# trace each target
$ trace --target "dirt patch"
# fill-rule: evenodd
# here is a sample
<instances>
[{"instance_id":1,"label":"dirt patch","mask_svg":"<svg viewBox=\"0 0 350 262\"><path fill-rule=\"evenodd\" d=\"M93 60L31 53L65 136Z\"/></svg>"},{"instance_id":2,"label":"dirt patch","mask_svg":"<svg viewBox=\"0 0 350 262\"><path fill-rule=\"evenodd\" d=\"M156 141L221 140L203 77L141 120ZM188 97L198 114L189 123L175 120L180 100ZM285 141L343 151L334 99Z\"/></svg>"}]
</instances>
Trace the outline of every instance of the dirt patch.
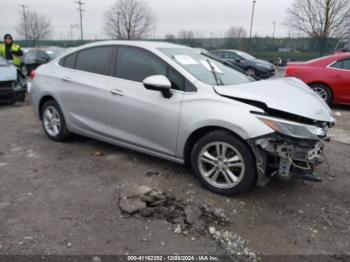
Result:
<instances>
[{"instance_id":1,"label":"dirt patch","mask_svg":"<svg viewBox=\"0 0 350 262\"><path fill-rule=\"evenodd\" d=\"M195 236L202 235L210 235L213 240L220 244L222 248L226 251L228 255L235 259L235 261L258 261L257 252L248 247L248 242L235 233L225 230L225 227L230 225L230 221L225 215L223 211L219 209L212 209L206 205L199 206L194 204L189 204L177 198L173 195L168 194L156 189L145 186L138 186L132 185L122 190L120 197L119 208L126 218L133 216L145 219L166 220L172 224L174 234L179 234ZM218 227L222 232L217 229Z\"/></svg>"}]
</instances>

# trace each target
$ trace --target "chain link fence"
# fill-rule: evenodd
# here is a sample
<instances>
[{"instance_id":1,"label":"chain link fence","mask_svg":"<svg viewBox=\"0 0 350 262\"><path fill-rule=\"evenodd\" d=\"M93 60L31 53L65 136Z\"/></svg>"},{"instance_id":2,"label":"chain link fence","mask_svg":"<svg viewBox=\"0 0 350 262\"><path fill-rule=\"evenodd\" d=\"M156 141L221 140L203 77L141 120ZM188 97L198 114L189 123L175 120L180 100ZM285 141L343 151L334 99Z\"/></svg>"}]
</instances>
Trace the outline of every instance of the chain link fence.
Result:
<instances>
[{"instance_id":1,"label":"chain link fence","mask_svg":"<svg viewBox=\"0 0 350 262\"><path fill-rule=\"evenodd\" d=\"M256 56L256 57L272 61L278 58L287 59L294 61L304 61L325 55L334 53L340 39L323 39L301 38L238 38L197 38L193 39L177 39L167 40L163 39L151 40L154 41L165 41L197 48L203 48L208 50L223 49L236 49L248 52ZM86 40L82 42L81 40L40 40L42 41L37 41L36 46L49 46L74 47L100 40ZM32 41L16 41L23 47L33 47Z\"/></svg>"}]
</instances>

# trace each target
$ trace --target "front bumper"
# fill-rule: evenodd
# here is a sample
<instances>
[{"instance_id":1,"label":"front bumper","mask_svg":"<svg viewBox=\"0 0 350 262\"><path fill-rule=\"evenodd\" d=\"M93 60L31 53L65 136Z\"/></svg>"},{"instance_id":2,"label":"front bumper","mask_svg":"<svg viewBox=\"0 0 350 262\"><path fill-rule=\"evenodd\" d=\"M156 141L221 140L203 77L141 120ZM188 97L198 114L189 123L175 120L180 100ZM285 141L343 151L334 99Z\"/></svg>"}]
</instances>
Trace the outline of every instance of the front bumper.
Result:
<instances>
[{"instance_id":1,"label":"front bumper","mask_svg":"<svg viewBox=\"0 0 350 262\"><path fill-rule=\"evenodd\" d=\"M0 82L0 103L5 104L9 104L17 102L24 101L26 92L27 92L27 85L23 86L19 84L16 82L5 82L7 83L2 82L1 84Z\"/></svg>"},{"instance_id":2,"label":"front bumper","mask_svg":"<svg viewBox=\"0 0 350 262\"><path fill-rule=\"evenodd\" d=\"M276 72L275 68L270 68L272 69L258 69L256 73L256 76L262 79L266 79L274 76Z\"/></svg>"},{"instance_id":3,"label":"front bumper","mask_svg":"<svg viewBox=\"0 0 350 262\"><path fill-rule=\"evenodd\" d=\"M272 176L277 176L285 180L290 180L293 176L300 178L304 175L309 178L313 175L314 167L322 163L324 145L322 140L310 140L296 139L275 133L270 135L249 141L249 142L257 160L258 184L260 186L265 186Z\"/></svg>"}]
</instances>

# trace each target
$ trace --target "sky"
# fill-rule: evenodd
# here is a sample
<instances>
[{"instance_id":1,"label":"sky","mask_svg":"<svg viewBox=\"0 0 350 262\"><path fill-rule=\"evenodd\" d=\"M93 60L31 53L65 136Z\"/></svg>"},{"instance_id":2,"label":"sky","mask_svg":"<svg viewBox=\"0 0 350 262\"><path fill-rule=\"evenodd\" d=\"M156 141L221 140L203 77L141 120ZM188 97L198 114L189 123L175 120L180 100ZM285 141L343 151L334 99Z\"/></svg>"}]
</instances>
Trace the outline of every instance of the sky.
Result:
<instances>
[{"instance_id":1,"label":"sky","mask_svg":"<svg viewBox=\"0 0 350 262\"><path fill-rule=\"evenodd\" d=\"M164 37L168 32L177 35L179 31L184 29L191 30L204 37L214 36L218 37L223 36L230 26L242 26L249 33L252 4L253 0L144 0L148 3L157 19L156 29L154 35L158 38ZM79 24L79 17L75 0L10 0L12 1L1 0L0 17L0 37L6 33L11 33L17 38L19 37L15 31L15 27L20 14L20 9L19 5L25 5L30 9L46 15L51 18L53 29L51 39L70 39L70 24ZM257 0L254 19L253 34L264 37L273 35L273 22L276 22L276 37L281 37L288 36L290 30L284 25L286 14L286 10L295 0ZM112 6L115 0L83 0L85 3L84 9L85 9L83 21L85 38L94 39L102 39L107 37L104 31L104 19L103 15L106 10ZM79 36L78 29L73 29L73 38L78 40Z\"/></svg>"}]
</instances>

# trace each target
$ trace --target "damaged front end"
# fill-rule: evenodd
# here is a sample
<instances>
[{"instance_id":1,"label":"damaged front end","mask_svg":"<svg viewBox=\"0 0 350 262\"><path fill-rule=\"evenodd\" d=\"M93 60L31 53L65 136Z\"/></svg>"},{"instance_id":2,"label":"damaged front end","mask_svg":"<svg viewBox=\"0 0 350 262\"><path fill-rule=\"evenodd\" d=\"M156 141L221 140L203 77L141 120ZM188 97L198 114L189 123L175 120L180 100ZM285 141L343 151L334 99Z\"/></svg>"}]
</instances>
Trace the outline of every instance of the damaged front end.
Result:
<instances>
[{"instance_id":1,"label":"damaged front end","mask_svg":"<svg viewBox=\"0 0 350 262\"><path fill-rule=\"evenodd\" d=\"M262 115L257 115L258 119L275 131L274 133L261 137L249 140L249 143L255 155L257 163L258 181L258 186L265 186L272 177L276 176L283 180L289 180L293 177L309 181L318 182L322 181L320 177L314 174L314 167L322 163L324 156L324 142L330 141L329 128L333 126L335 122L323 122L303 123Z\"/></svg>"}]
</instances>

